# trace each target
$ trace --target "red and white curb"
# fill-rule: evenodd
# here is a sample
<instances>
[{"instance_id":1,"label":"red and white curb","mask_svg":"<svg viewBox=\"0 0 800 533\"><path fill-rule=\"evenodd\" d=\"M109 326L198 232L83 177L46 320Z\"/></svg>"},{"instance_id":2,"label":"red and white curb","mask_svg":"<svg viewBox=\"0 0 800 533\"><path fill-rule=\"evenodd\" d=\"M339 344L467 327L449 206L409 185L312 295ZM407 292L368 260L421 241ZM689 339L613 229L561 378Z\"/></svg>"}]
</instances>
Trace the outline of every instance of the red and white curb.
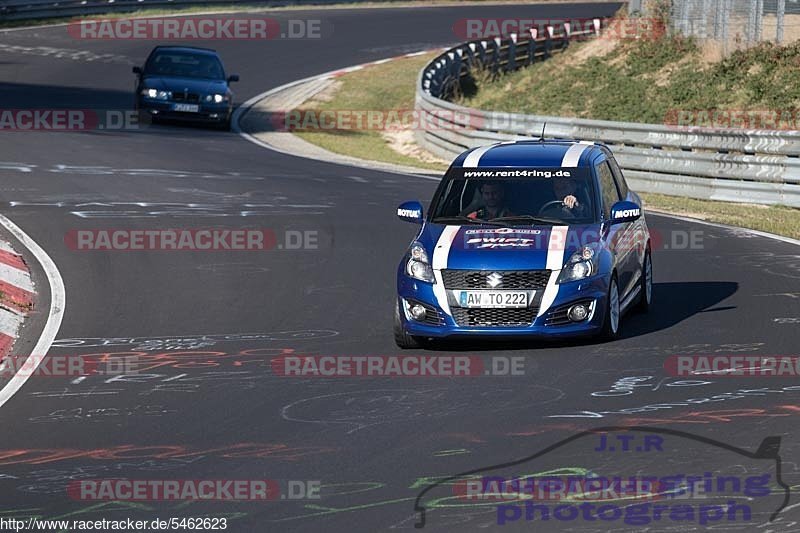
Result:
<instances>
[{"instance_id":1,"label":"red and white curb","mask_svg":"<svg viewBox=\"0 0 800 533\"><path fill-rule=\"evenodd\" d=\"M0 240L0 361L9 354L18 336L21 325L25 318L32 309L35 295L35 288L30 275L30 270L22 257L6 242Z\"/></svg>"},{"instance_id":2,"label":"red and white curb","mask_svg":"<svg viewBox=\"0 0 800 533\"><path fill-rule=\"evenodd\" d=\"M5 216L0 213L0 225L14 237L21 247L24 247L39 264L49 286L49 310L39 312L46 316L46 321L38 339L30 352L36 355L46 355L52 345L62 322L66 305L66 295L63 280L56 265L44 250L20 228ZM15 293L20 298L26 293L34 297L33 285L30 281L30 273L25 263L12 247L0 241L0 251L4 252L5 265L16 270L8 271L13 273L12 278L2 280L20 290ZM10 350L18 336L22 322L30 307L23 298L16 300L17 304L9 305L0 309L3 319L3 334L12 339L3 350ZM30 372L16 373L0 390L0 408L21 388L41 363L43 357L37 357L34 363L36 368L32 368ZM22 287L14 285L14 281L26 286ZM21 265L25 268L16 268Z\"/></svg>"}]
</instances>

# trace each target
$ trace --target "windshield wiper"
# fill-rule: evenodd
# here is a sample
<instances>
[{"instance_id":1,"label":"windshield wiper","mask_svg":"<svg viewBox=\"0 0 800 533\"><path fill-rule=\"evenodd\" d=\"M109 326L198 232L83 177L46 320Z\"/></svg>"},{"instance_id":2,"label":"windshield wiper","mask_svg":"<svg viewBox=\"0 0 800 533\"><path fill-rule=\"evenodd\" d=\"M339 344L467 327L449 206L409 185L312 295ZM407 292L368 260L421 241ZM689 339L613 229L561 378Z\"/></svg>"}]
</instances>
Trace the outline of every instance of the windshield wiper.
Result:
<instances>
[{"instance_id":1,"label":"windshield wiper","mask_svg":"<svg viewBox=\"0 0 800 533\"><path fill-rule=\"evenodd\" d=\"M463 216L444 216L432 219L432 222L437 223L442 223L446 224L451 223L465 222L473 224L498 226L503 227L507 225L495 219L491 221Z\"/></svg>"},{"instance_id":2,"label":"windshield wiper","mask_svg":"<svg viewBox=\"0 0 800 533\"><path fill-rule=\"evenodd\" d=\"M562 225L565 223L562 221L557 219L542 217L537 217L530 215L515 215L513 216L508 216L490 219L492 220L489 222L509 222L517 220L521 220L528 221L533 223L542 224L558 225Z\"/></svg>"}]
</instances>

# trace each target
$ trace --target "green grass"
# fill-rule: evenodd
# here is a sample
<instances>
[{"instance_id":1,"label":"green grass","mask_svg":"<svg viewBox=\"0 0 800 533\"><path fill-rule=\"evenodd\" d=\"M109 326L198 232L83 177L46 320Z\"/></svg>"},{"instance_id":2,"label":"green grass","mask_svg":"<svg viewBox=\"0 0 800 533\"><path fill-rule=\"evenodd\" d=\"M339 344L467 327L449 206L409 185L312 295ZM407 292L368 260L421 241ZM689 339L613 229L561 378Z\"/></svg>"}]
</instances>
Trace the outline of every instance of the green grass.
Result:
<instances>
[{"instance_id":1,"label":"green grass","mask_svg":"<svg viewBox=\"0 0 800 533\"><path fill-rule=\"evenodd\" d=\"M414 108L414 81L422 67L436 55L432 53L410 58L405 58L353 72L339 78L342 84L329 101L312 100L310 107L320 111L370 111L409 110ZM374 160L435 170L446 169L446 165L434 163L425 163L416 158L402 154L391 148L380 130L367 129L363 130L345 129L339 130L309 130L295 132L299 137L333 152L370 160Z\"/></svg>"},{"instance_id":2,"label":"green grass","mask_svg":"<svg viewBox=\"0 0 800 533\"><path fill-rule=\"evenodd\" d=\"M800 41L784 47L767 42L751 49L738 51L722 61L711 62L693 40L677 36L665 36L655 40L623 41L610 49L603 49L593 42L580 43L548 61L480 83L476 91L461 98L458 103L472 107L512 112L633 122L662 123L667 119L677 117L676 110L775 110L793 113L800 109L800 85L796 81L800 72ZM594 47L598 52L590 55L588 47Z\"/></svg>"}]
</instances>

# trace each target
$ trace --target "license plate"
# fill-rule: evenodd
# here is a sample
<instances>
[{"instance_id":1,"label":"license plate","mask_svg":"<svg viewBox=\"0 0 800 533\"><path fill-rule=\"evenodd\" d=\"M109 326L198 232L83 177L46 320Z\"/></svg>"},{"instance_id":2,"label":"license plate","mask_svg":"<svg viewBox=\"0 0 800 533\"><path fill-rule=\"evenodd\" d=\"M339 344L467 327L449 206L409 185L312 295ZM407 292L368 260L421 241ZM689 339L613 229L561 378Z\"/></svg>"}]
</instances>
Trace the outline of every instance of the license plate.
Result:
<instances>
[{"instance_id":1,"label":"license plate","mask_svg":"<svg viewBox=\"0 0 800 533\"><path fill-rule=\"evenodd\" d=\"M199 105L193 104L175 103L177 104L173 104L172 110L180 112L199 112Z\"/></svg>"},{"instance_id":2,"label":"license plate","mask_svg":"<svg viewBox=\"0 0 800 533\"><path fill-rule=\"evenodd\" d=\"M460 291L459 298L459 303L461 307L468 308L524 308L528 307L528 292L524 291Z\"/></svg>"}]
</instances>

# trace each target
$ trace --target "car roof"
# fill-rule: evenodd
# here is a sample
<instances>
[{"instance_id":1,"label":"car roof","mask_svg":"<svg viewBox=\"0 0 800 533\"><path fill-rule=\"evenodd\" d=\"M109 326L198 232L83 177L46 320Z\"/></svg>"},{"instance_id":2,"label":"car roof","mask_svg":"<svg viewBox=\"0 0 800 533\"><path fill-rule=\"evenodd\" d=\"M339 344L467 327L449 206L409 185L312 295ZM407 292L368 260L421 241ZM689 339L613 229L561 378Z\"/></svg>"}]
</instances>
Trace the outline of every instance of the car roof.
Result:
<instances>
[{"instance_id":1,"label":"car roof","mask_svg":"<svg viewBox=\"0 0 800 533\"><path fill-rule=\"evenodd\" d=\"M218 54L216 50L207 48L184 46L170 46L158 46L154 48L151 54L157 51L171 51L178 52L191 53L205 55L210 55L217 56Z\"/></svg>"},{"instance_id":2,"label":"car roof","mask_svg":"<svg viewBox=\"0 0 800 533\"><path fill-rule=\"evenodd\" d=\"M603 154L604 144L594 142L556 139L548 140L527 140L511 141L475 148L467 151L458 156L452 164L453 168L480 168L503 167L529 168L544 167L590 167L598 155Z\"/></svg>"}]
</instances>

